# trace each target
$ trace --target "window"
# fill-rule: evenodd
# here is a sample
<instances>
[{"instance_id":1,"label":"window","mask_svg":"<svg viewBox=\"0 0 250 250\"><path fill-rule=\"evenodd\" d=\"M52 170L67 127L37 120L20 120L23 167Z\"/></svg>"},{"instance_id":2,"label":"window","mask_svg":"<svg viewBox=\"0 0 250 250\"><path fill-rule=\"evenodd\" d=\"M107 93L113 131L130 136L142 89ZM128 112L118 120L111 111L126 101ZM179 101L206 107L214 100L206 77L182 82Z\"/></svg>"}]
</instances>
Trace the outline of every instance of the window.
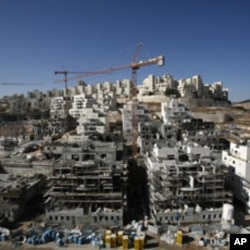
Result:
<instances>
[{"instance_id":1,"label":"window","mask_svg":"<svg viewBox=\"0 0 250 250\"><path fill-rule=\"evenodd\" d=\"M69 216L68 217L67 215L66 220L69 221Z\"/></svg>"},{"instance_id":2,"label":"window","mask_svg":"<svg viewBox=\"0 0 250 250\"><path fill-rule=\"evenodd\" d=\"M172 160L174 159L174 155L169 155L168 154L167 159Z\"/></svg>"},{"instance_id":3,"label":"window","mask_svg":"<svg viewBox=\"0 0 250 250\"><path fill-rule=\"evenodd\" d=\"M58 218L59 217L55 216L55 220L58 220Z\"/></svg>"},{"instance_id":4,"label":"window","mask_svg":"<svg viewBox=\"0 0 250 250\"><path fill-rule=\"evenodd\" d=\"M72 160L79 161L79 155L73 154L72 156Z\"/></svg>"},{"instance_id":5,"label":"window","mask_svg":"<svg viewBox=\"0 0 250 250\"><path fill-rule=\"evenodd\" d=\"M65 220L64 219L63 215L62 217L61 215L61 221Z\"/></svg>"}]
</instances>

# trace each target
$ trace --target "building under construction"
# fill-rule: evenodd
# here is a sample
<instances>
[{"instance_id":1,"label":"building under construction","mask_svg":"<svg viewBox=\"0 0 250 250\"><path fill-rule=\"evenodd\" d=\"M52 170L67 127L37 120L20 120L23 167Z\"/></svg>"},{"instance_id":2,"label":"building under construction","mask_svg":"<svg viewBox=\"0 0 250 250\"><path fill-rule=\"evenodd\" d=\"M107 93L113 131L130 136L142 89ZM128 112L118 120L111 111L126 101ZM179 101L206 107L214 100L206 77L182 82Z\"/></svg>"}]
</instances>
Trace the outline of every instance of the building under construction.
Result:
<instances>
[{"instance_id":1,"label":"building under construction","mask_svg":"<svg viewBox=\"0 0 250 250\"><path fill-rule=\"evenodd\" d=\"M45 153L49 149L51 154L54 152L62 151L62 157L55 161L53 165L53 175L50 179L50 188L45 195L46 199L46 216L49 223L57 223L69 226L80 225L117 226L123 225L123 214L126 209L126 165L123 161L123 148L122 144L111 142L89 142L81 145L73 144L61 145L51 144L45 147Z\"/></svg>"},{"instance_id":2,"label":"building under construction","mask_svg":"<svg viewBox=\"0 0 250 250\"><path fill-rule=\"evenodd\" d=\"M27 203L37 196L42 194L45 188L46 184L46 177L42 175L35 175L32 177L26 177L16 176L9 174L0 174L0 223L6 221L13 222L20 218L27 209Z\"/></svg>"},{"instance_id":3,"label":"building under construction","mask_svg":"<svg viewBox=\"0 0 250 250\"><path fill-rule=\"evenodd\" d=\"M212 158L207 155L208 151L198 146L192 151L189 147L189 150L181 149L176 145L168 143L156 143L154 148L145 158L145 164L147 168L150 200L150 214L155 223L159 225L164 224L175 224L180 223L184 224L216 222L221 221L223 203L232 203L232 196L231 192L225 190L226 169L223 169L220 165L216 165L212 160ZM199 152L199 157L197 160L197 152Z\"/></svg>"}]
</instances>

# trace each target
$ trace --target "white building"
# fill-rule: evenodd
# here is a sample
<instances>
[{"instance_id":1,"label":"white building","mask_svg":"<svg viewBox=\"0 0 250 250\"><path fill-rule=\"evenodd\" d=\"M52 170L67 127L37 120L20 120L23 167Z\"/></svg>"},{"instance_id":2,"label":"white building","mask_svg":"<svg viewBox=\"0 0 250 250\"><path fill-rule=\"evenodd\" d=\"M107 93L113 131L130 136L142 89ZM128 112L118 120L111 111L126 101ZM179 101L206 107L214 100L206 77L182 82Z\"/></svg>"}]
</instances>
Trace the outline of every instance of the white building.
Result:
<instances>
[{"instance_id":1,"label":"white building","mask_svg":"<svg viewBox=\"0 0 250 250\"><path fill-rule=\"evenodd\" d=\"M139 91L139 95L143 96L144 95L159 94L164 95L164 94L167 89L171 89L176 88L176 82L173 77L169 74L166 74L160 77L157 77L151 74L146 78L143 81L142 85L138 86Z\"/></svg>"},{"instance_id":2,"label":"white building","mask_svg":"<svg viewBox=\"0 0 250 250\"><path fill-rule=\"evenodd\" d=\"M130 97L132 93L133 87L132 81L128 79L124 79L121 81L116 81L114 85L115 91L117 96L119 96Z\"/></svg>"},{"instance_id":3,"label":"white building","mask_svg":"<svg viewBox=\"0 0 250 250\"><path fill-rule=\"evenodd\" d=\"M69 111L69 113L72 117L77 119L77 123L78 123L76 130L78 135L86 135L90 134L97 133L103 134L108 131L109 126L104 108L102 108L97 104L95 99L88 95L83 94L81 95L76 95L72 97L73 101L72 103L72 107Z\"/></svg>"},{"instance_id":4,"label":"white building","mask_svg":"<svg viewBox=\"0 0 250 250\"><path fill-rule=\"evenodd\" d=\"M191 96L194 92L196 95L196 97L200 97L202 96L203 84L201 77L198 75L197 75L190 78L182 79L178 81L179 83L178 88L179 92L182 97L186 96L189 94L191 94Z\"/></svg>"},{"instance_id":5,"label":"white building","mask_svg":"<svg viewBox=\"0 0 250 250\"><path fill-rule=\"evenodd\" d=\"M26 112L25 105L25 98L23 94L19 94L19 95L16 94L15 96L3 98L2 103L5 105L3 105L7 111L11 114L24 114Z\"/></svg>"},{"instance_id":6,"label":"white building","mask_svg":"<svg viewBox=\"0 0 250 250\"><path fill-rule=\"evenodd\" d=\"M212 156L211 155L211 149L207 146L201 146L200 144L193 142L189 142L186 144L184 144L183 143L182 148L190 157L190 159L197 160L201 158L208 157Z\"/></svg>"},{"instance_id":7,"label":"white building","mask_svg":"<svg viewBox=\"0 0 250 250\"><path fill-rule=\"evenodd\" d=\"M92 108L95 104L97 106L96 102L91 96L84 94L80 94L82 95L76 95L71 97L72 101L72 107L69 111L69 114L74 118L79 118L84 115L84 109L88 108Z\"/></svg>"},{"instance_id":8,"label":"white building","mask_svg":"<svg viewBox=\"0 0 250 250\"><path fill-rule=\"evenodd\" d=\"M228 98L228 89L224 89L223 87L223 83L220 81L216 82L215 82L209 86L209 88L211 92L213 97L220 100L227 100Z\"/></svg>"},{"instance_id":9,"label":"white building","mask_svg":"<svg viewBox=\"0 0 250 250\"><path fill-rule=\"evenodd\" d=\"M247 213L250 213L250 198L249 200L250 194L250 141L248 140L247 142L238 144L231 142L229 151L222 151L222 162L228 169L228 183L232 189L233 193L235 194L235 198L241 201L245 206Z\"/></svg>"},{"instance_id":10,"label":"white building","mask_svg":"<svg viewBox=\"0 0 250 250\"><path fill-rule=\"evenodd\" d=\"M55 97L51 99L50 115L52 119L56 119L65 117L65 106L64 97Z\"/></svg>"},{"instance_id":11,"label":"white building","mask_svg":"<svg viewBox=\"0 0 250 250\"><path fill-rule=\"evenodd\" d=\"M96 100L98 104L102 107L107 110L114 110L116 107L117 102L116 97L116 95L113 90L109 92L105 91L101 91L97 94L96 95Z\"/></svg>"},{"instance_id":12,"label":"white building","mask_svg":"<svg viewBox=\"0 0 250 250\"><path fill-rule=\"evenodd\" d=\"M174 98L171 98L169 102L162 102L161 105L161 116L163 120L164 124L170 123L172 119L173 119L176 117L180 117L188 115L188 113L184 105L178 102L178 100Z\"/></svg>"}]
</instances>

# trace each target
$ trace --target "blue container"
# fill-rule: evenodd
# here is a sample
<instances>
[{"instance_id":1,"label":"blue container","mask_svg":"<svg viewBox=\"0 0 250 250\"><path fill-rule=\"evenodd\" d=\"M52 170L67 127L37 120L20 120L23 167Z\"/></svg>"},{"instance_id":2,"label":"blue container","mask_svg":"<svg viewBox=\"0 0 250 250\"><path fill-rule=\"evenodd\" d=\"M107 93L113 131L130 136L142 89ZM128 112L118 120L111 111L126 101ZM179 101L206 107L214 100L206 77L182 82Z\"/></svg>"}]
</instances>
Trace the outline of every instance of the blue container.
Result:
<instances>
[{"instance_id":1,"label":"blue container","mask_svg":"<svg viewBox=\"0 0 250 250\"><path fill-rule=\"evenodd\" d=\"M1 241L7 241L8 240L8 236L4 234L2 234L0 238L1 238Z\"/></svg>"},{"instance_id":2,"label":"blue container","mask_svg":"<svg viewBox=\"0 0 250 250\"><path fill-rule=\"evenodd\" d=\"M45 243L42 238L40 238L38 244L45 244Z\"/></svg>"},{"instance_id":3,"label":"blue container","mask_svg":"<svg viewBox=\"0 0 250 250\"><path fill-rule=\"evenodd\" d=\"M77 244L78 242L78 236L73 236L73 243Z\"/></svg>"},{"instance_id":4,"label":"blue container","mask_svg":"<svg viewBox=\"0 0 250 250\"><path fill-rule=\"evenodd\" d=\"M56 245L59 246L63 246L64 244L63 240L60 238L56 241Z\"/></svg>"},{"instance_id":5,"label":"blue container","mask_svg":"<svg viewBox=\"0 0 250 250\"><path fill-rule=\"evenodd\" d=\"M33 235L30 239L30 244L37 245L38 243L38 237L35 235Z\"/></svg>"},{"instance_id":6,"label":"blue container","mask_svg":"<svg viewBox=\"0 0 250 250\"><path fill-rule=\"evenodd\" d=\"M56 241L61 238L59 233L56 233L56 238L55 236Z\"/></svg>"},{"instance_id":7,"label":"blue container","mask_svg":"<svg viewBox=\"0 0 250 250\"><path fill-rule=\"evenodd\" d=\"M67 238L69 243L72 243L73 241L73 235L69 235L68 238Z\"/></svg>"},{"instance_id":8,"label":"blue container","mask_svg":"<svg viewBox=\"0 0 250 250\"><path fill-rule=\"evenodd\" d=\"M51 240L55 240L56 238L56 233L53 229L50 234Z\"/></svg>"},{"instance_id":9,"label":"blue container","mask_svg":"<svg viewBox=\"0 0 250 250\"><path fill-rule=\"evenodd\" d=\"M83 237L79 237L78 240L78 245L82 245L83 243L84 238Z\"/></svg>"}]
</instances>

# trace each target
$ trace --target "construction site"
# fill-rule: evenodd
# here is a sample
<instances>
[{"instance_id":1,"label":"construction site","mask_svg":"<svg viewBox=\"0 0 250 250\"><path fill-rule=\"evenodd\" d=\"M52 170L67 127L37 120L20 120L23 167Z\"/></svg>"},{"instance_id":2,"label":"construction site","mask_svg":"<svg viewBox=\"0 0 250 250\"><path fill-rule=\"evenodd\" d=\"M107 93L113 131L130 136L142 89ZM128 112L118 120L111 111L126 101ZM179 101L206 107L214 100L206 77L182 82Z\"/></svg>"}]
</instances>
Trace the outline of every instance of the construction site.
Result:
<instances>
[{"instance_id":1,"label":"construction site","mask_svg":"<svg viewBox=\"0 0 250 250\"><path fill-rule=\"evenodd\" d=\"M161 55L151 59L137 62L142 46L141 42L137 48L131 63L90 72L54 71L55 75L63 75L63 79L54 81L65 85L63 90L52 90L45 93L37 90L24 96L3 97L0 101L1 111L0 170L0 247L20 247L18 249L73 249L81 246L85 249L91 248L136 249L187 249L213 247L229 249L230 233L248 233L247 213L250 211L248 201L250 194L248 175L248 161L250 154L247 123L242 117L249 113L248 109L233 108L227 98L228 94L220 81L206 86L199 75L178 81L168 74L161 77L149 75L141 85L137 85L137 72L141 67L153 65L164 66L164 56ZM120 80L114 83L106 82L90 85L79 79L95 75L118 71L125 69L132 69L131 79ZM240 213L241 217L234 215L237 192L241 192L240 200L244 208ZM78 80L77 86L69 87L68 82ZM229 185L233 179L238 188L233 188ZM206 106L212 99L217 106ZM195 101L190 99L195 98L200 107L194 107Z\"/></svg>"}]
</instances>

